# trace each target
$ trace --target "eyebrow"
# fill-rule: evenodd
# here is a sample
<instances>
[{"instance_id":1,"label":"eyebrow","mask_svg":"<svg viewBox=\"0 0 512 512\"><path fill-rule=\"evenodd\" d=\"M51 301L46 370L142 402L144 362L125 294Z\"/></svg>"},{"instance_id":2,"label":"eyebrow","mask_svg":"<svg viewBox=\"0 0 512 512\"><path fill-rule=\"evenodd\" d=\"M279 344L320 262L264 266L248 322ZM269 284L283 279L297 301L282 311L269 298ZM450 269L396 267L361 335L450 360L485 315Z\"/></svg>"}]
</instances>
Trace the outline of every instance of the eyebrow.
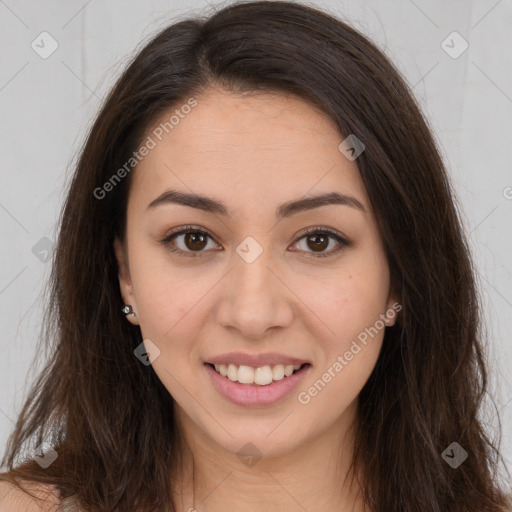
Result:
<instances>
[{"instance_id":1,"label":"eyebrow","mask_svg":"<svg viewBox=\"0 0 512 512\"><path fill-rule=\"evenodd\" d=\"M308 197L283 203L276 210L276 218L285 218L301 212L327 205L342 205L351 207L365 213L365 208L359 200L352 196L335 192L331 192L315 196ZM172 204L178 204L205 211L230 217L229 209L223 202L207 196L170 189L161 194L148 205L147 211L161 205Z\"/></svg>"}]
</instances>

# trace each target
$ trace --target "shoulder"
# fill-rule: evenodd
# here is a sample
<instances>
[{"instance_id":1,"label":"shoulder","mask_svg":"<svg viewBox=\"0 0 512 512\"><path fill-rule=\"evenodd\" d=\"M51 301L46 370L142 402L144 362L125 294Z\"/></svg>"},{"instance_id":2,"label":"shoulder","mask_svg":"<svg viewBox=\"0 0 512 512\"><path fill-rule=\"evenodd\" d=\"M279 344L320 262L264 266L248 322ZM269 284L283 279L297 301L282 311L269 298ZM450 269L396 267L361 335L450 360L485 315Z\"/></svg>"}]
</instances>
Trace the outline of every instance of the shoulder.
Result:
<instances>
[{"instance_id":1,"label":"shoulder","mask_svg":"<svg viewBox=\"0 0 512 512\"><path fill-rule=\"evenodd\" d=\"M16 485L0 479L0 512L54 512L58 511L60 506L59 491L55 486L25 481L20 482L21 487L27 491L26 493ZM32 494L39 500L29 495Z\"/></svg>"}]
</instances>

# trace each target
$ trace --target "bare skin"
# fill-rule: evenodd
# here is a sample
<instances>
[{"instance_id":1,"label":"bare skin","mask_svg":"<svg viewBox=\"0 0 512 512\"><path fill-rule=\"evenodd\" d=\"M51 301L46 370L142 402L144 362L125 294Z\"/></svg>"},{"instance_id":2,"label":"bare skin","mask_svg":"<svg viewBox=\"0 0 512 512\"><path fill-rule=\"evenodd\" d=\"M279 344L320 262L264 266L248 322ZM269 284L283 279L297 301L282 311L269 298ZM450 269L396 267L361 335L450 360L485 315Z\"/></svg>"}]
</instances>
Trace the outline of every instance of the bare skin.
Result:
<instances>
[{"instance_id":1,"label":"bare skin","mask_svg":"<svg viewBox=\"0 0 512 512\"><path fill-rule=\"evenodd\" d=\"M383 327L337 372L332 365L351 349L359 334L385 317L384 326L396 321L388 314L397 300L390 295L389 271L380 236L356 162L348 160L337 148L343 139L331 120L300 99L274 94L241 96L214 88L197 98L197 106L174 127L140 163L134 172L127 208L127 244L115 243L121 291L125 304L131 304L136 315L126 317L161 350L152 367L177 403L177 418L195 462L195 485L192 489L191 466L184 468L177 484L184 492L175 496L177 510L274 512L361 511L360 489L346 478L353 450L353 431L358 395L376 364L384 333ZM307 360L311 366L297 389L275 404L261 407L234 405L215 389L204 365L212 356L235 351L253 354L274 352ZM171 202L147 209L150 203L170 188L187 193L202 194L223 202L231 215L208 212ZM277 220L274 213L282 203L332 192L352 196L365 208L330 203ZM322 250L313 236L303 232L310 227L331 228L350 243L335 253L340 243L329 235ZM171 230L189 225L208 234L202 246L189 235L180 234L166 246L161 242ZM249 264L235 250L248 237L255 239L263 252ZM248 442L256 447L261 457L254 465L245 464L237 454ZM318 393L308 393L309 388L330 370L330 380Z\"/></svg>"}]
</instances>

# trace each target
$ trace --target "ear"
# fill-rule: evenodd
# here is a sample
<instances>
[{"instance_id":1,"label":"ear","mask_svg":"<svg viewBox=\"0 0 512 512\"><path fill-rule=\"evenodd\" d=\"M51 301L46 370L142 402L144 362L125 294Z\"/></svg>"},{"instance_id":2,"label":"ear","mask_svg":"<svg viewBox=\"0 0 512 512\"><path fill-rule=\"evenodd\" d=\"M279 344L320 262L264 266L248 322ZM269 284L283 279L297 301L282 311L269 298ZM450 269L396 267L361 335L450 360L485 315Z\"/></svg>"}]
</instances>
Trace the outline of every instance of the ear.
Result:
<instances>
[{"instance_id":1,"label":"ear","mask_svg":"<svg viewBox=\"0 0 512 512\"><path fill-rule=\"evenodd\" d=\"M114 241L114 251L118 266L119 273L118 274L120 288L120 292L124 302L124 304L133 306L132 307L134 314L129 314L126 318L134 325L139 325L139 320L137 314L137 307L129 270L128 260L124 244L116 237ZM120 305L121 310L122 305Z\"/></svg>"},{"instance_id":2,"label":"ear","mask_svg":"<svg viewBox=\"0 0 512 512\"><path fill-rule=\"evenodd\" d=\"M387 305L387 309L385 313L386 317L385 324L389 327L395 325L398 316L400 311L402 310L402 306L395 296L390 295Z\"/></svg>"}]
</instances>

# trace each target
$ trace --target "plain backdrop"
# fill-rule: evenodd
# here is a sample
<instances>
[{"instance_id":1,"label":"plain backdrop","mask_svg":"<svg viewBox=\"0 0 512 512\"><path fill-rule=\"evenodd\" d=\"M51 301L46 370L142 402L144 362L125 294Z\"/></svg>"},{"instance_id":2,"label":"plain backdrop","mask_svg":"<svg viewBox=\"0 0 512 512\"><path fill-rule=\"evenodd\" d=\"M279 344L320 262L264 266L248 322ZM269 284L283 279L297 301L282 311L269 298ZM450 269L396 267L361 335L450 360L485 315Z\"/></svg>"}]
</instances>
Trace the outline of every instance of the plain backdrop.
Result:
<instances>
[{"instance_id":1,"label":"plain backdrop","mask_svg":"<svg viewBox=\"0 0 512 512\"><path fill-rule=\"evenodd\" d=\"M0 199L0 234L2 243L0 277L1 356L0 361L0 455L3 450L29 386L42 362L42 354L31 371L29 367L34 359L45 298L43 288L50 271L52 246L56 238L57 220L76 155L101 102L134 51L158 31L186 13L207 15L226 3L203 0L79 0L0 0L0 154L1 176ZM512 227L512 175L510 154L512 129L512 1L508 0L415 0L347 1L326 0L309 2L342 17L377 43L399 68L410 85L432 127L447 164L474 256L487 328L491 391L496 399L496 409L489 408L487 416L492 437L499 413L503 428L502 449L510 470L512 458Z\"/></svg>"}]
</instances>

